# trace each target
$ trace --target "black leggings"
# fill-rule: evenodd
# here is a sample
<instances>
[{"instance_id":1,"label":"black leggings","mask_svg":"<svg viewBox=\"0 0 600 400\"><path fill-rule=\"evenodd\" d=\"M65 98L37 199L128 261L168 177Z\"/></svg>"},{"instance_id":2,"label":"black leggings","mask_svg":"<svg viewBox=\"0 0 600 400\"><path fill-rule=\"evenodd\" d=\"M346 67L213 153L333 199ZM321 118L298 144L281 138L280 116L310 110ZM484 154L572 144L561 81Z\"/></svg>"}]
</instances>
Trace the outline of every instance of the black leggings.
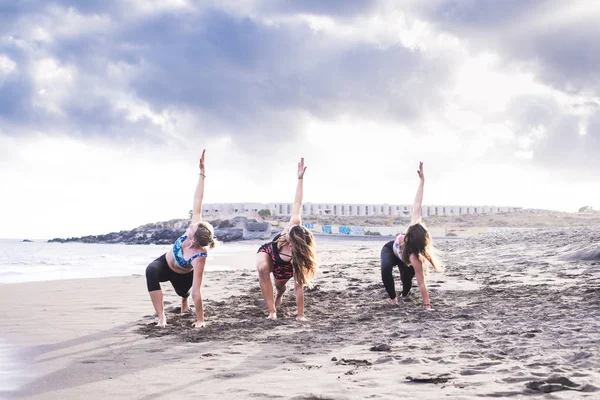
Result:
<instances>
[{"instance_id":1,"label":"black leggings","mask_svg":"<svg viewBox=\"0 0 600 400\"><path fill-rule=\"evenodd\" d=\"M177 294L184 298L188 298L190 289L192 287L193 277L193 272L183 274L179 274L173 271L168 265L166 258L166 254L162 255L147 266L146 271L147 287L149 292L152 291L161 290L160 282L170 281Z\"/></svg>"},{"instance_id":2,"label":"black leggings","mask_svg":"<svg viewBox=\"0 0 600 400\"><path fill-rule=\"evenodd\" d=\"M393 245L394 241L390 241L384 245L381 251L381 270L382 280L389 297L392 299L396 298L396 294L393 273L393 267L397 265L399 268L402 284L402 296L407 296L412 286L412 280L415 274L414 268L412 266L408 266L393 253Z\"/></svg>"}]
</instances>

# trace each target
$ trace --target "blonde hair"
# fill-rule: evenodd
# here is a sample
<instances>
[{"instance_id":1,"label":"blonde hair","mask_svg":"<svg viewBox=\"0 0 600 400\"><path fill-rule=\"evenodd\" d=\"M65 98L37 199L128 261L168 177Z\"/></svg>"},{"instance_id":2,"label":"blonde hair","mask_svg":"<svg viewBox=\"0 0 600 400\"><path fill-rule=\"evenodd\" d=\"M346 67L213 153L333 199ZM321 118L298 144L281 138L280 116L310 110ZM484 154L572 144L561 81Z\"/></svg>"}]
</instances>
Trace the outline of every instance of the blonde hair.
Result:
<instances>
[{"instance_id":1,"label":"blonde hair","mask_svg":"<svg viewBox=\"0 0 600 400\"><path fill-rule=\"evenodd\" d=\"M217 242L214 236L214 230L213 226L209 223L205 221L200 221L197 225L193 235L194 240L199 246L203 247L207 247L211 249L215 247Z\"/></svg>"},{"instance_id":2,"label":"blonde hair","mask_svg":"<svg viewBox=\"0 0 600 400\"><path fill-rule=\"evenodd\" d=\"M444 270L439 259L439 251L433 246L430 235L425 225L421 222L409 227L404 237L402 245L402 258L407 265L410 261L410 254L415 254L422 261L427 260L428 264L424 270L426 274L428 271L428 266L431 265L436 272L440 272Z\"/></svg>"},{"instance_id":3,"label":"blonde hair","mask_svg":"<svg viewBox=\"0 0 600 400\"><path fill-rule=\"evenodd\" d=\"M301 225L296 225L289 228L288 232L283 232L277 241L277 246L280 248L288 244L292 245L292 262L294 273L294 278L297 283L303 286L311 286L317 271L316 260L316 252L314 238L311 232Z\"/></svg>"}]
</instances>

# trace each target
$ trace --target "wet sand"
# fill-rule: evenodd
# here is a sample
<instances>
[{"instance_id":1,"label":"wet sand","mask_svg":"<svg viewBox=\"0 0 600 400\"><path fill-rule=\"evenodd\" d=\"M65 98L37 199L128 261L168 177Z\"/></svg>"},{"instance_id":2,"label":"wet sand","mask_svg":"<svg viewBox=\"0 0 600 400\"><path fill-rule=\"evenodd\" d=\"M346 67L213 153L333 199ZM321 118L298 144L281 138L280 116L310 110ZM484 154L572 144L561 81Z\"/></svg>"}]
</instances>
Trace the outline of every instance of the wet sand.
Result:
<instances>
[{"instance_id":1,"label":"wet sand","mask_svg":"<svg viewBox=\"0 0 600 400\"><path fill-rule=\"evenodd\" d=\"M446 273L429 273L428 280L433 311L424 311L417 288L398 306L391 306L380 280L379 252L385 241L330 240L318 237L320 272L313 287L305 292L307 322L296 322L293 289L287 292L277 321L268 321L253 264L240 271L207 273L204 293L207 328L192 330L193 314L179 315L177 298L168 284L164 285L169 312L167 329L156 328L143 276L5 285L0 287L2 310L0 334L22 347L21 356L32 375L20 391L3 394L9 398L53 399L90 398L178 399L183 398L346 399L523 397L552 391L548 398L594 398L600 394L600 229L573 228L496 234L437 243L445 258ZM240 262L247 264L252 255L244 255ZM397 291L401 284L396 271Z\"/></svg>"}]
</instances>

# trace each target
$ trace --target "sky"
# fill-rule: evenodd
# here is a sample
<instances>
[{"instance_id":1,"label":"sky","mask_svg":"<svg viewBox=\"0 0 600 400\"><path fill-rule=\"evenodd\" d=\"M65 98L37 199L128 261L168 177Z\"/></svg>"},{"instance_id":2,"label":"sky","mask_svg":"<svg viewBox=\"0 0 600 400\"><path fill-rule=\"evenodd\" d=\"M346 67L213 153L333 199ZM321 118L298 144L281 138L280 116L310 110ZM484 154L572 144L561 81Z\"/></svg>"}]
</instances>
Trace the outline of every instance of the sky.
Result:
<instances>
[{"instance_id":1,"label":"sky","mask_svg":"<svg viewBox=\"0 0 600 400\"><path fill-rule=\"evenodd\" d=\"M594 1L528 0L336 0L324 1L211 0L0 0L0 238L44 238L77 236L129 229L146 223L186 217L192 203L201 151L206 148L206 202L292 202L297 161L305 157L304 201L314 202L411 204L418 184L417 164L423 160L426 178L424 203L444 205L490 205L575 211L582 206L600 207L600 78L597 67L600 63L600 4Z\"/></svg>"}]
</instances>

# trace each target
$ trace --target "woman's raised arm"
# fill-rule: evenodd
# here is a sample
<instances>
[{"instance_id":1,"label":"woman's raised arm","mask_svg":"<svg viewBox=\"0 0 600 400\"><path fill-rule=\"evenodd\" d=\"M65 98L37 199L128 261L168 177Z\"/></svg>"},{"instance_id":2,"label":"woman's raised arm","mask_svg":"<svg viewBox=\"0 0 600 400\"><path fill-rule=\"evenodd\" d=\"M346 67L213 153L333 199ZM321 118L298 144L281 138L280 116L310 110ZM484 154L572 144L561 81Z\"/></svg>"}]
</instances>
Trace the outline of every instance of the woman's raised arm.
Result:
<instances>
[{"instance_id":1,"label":"woman's raised arm","mask_svg":"<svg viewBox=\"0 0 600 400\"><path fill-rule=\"evenodd\" d=\"M297 186L289 224L288 226L301 225L301 212L303 193L303 176L306 169L304 165L304 158L301 158L301 160L298 164L297 178Z\"/></svg>"},{"instance_id":2,"label":"woman's raised arm","mask_svg":"<svg viewBox=\"0 0 600 400\"><path fill-rule=\"evenodd\" d=\"M424 185L424 181L423 162L419 162L419 168L417 171L420 181L415 198L413 208L412 217L410 225L413 225L421 221L421 212L423 197Z\"/></svg>"},{"instance_id":3,"label":"woman's raised arm","mask_svg":"<svg viewBox=\"0 0 600 400\"><path fill-rule=\"evenodd\" d=\"M194 196L192 212L192 224L194 224L202 221L202 205L204 193L205 169L205 150L203 150L199 163L199 167L200 171L198 181L195 192Z\"/></svg>"}]
</instances>

